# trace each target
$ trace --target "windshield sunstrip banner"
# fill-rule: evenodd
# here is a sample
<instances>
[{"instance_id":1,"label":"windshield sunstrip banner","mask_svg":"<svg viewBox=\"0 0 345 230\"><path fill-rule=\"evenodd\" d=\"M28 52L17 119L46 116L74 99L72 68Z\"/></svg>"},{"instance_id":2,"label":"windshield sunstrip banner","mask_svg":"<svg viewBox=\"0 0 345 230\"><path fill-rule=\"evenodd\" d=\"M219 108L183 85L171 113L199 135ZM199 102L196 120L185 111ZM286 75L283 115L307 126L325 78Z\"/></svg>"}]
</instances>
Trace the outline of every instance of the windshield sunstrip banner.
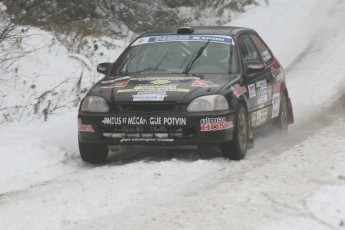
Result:
<instances>
[{"instance_id":1,"label":"windshield sunstrip banner","mask_svg":"<svg viewBox=\"0 0 345 230\"><path fill-rule=\"evenodd\" d=\"M213 35L168 35L164 36L159 36L143 37L136 40L132 45L133 46L141 45L151 43L165 42L184 41L202 41L207 42L207 41L226 44L235 45L234 41L231 36Z\"/></svg>"}]
</instances>

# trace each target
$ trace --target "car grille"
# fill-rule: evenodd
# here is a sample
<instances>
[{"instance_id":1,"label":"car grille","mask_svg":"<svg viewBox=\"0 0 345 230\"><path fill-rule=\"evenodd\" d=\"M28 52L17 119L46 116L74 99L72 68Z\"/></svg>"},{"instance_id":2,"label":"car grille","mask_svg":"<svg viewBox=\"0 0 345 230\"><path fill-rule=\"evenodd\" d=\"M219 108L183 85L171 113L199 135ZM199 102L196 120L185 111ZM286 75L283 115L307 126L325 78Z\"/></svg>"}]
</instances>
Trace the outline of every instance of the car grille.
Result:
<instances>
[{"instance_id":1,"label":"car grille","mask_svg":"<svg viewBox=\"0 0 345 230\"><path fill-rule=\"evenodd\" d=\"M169 112L174 110L176 105L175 103L129 103L127 104L120 104L120 108L122 111L131 112Z\"/></svg>"},{"instance_id":2,"label":"car grille","mask_svg":"<svg viewBox=\"0 0 345 230\"><path fill-rule=\"evenodd\" d=\"M191 139L195 137L195 127L175 127L153 126L117 126L111 128L109 127L103 128L103 136L109 138L141 138L145 139L156 138L158 139L163 138L184 139Z\"/></svg>"}]
</instances>

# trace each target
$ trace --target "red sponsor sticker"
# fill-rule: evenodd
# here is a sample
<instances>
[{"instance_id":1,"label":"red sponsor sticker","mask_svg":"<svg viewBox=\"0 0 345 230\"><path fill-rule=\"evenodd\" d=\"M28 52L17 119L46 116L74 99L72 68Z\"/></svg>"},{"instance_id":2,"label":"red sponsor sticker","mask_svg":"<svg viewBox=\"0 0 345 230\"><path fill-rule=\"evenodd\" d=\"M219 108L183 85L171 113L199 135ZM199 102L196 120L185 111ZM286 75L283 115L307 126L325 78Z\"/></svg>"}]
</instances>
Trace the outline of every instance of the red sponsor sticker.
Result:
<instances>
[{"instance_id":1,"label":"red sponsor sticker","mask_svg":"<svg viewBox=\"0 0 345 230\"><path fill-rule=\"evenodd\" d=\"M192 86L199 87L218 87L218 85L211 83L213 82L201 80L196 80L192 85Z\"/></svg>"},{"instance_id":2,"label":"red sponsor sticker","mask_svg":"<svg viewBox=\"0 0 345 230\"><path fill-rule=\"evenodd\" d=\"M200 130L201 132L218 131L233 128L233 122L231 121L226 121L226 117L220 117L216 118L207 118L201 119L200 123Z\"/></svg>"},{"instance_id":3,"label":"red sponsor sticker","mask_svg":"<svg viewBox=\"0 0 345 230\"><path fill-rule=\"evenodd\" d=\"M247 88L244 86L241 87L239 83L236 84L232 86L231 87L232 90L236 97L239 97L247 92Z\"/></svg>"},{"instance_id":4,"label":"red sponsor sticker","mask_svg":"<svg viewBox=\"0 0 345 230\"><path fill-rule=\"evenodd\" d=\"M126 80L116 83L111 84L106 86L100 87L103 88L119 88L124 87L128 84L129 80Z\"/></svg>"},{"instance_id":5,"label":"red sponsor sticker","mask_svg":"<svg viewBox=\"0 0 345 230\"><path fill-rule=\"evenodd\" d=\"M94 132L94 130L92 126L90 125L88 125L82 124L82 120L80 118L78 121L78 131L81 132Z\"/></svg>"}]
</instances>

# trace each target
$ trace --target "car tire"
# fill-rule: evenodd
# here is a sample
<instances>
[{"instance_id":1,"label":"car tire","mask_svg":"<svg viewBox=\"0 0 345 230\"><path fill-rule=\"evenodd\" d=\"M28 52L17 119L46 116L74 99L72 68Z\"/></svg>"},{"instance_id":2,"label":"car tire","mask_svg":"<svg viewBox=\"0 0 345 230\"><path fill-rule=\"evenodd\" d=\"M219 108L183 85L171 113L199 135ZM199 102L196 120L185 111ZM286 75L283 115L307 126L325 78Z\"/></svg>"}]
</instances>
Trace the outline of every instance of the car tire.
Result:
<instances>
[{"instance_id":1,"label":"car tire","mask_svg":"<svg viewBox=\"0 0 345 230\"><path fill-rule=\"evenodd\" d=\"M235 122L234 127L233 140L225 143L221 144L221 149L224 157L228 158L232 160L240 160L244 158L246 154L248 146L248 130L249 132L248 119L247 112L243 105L241 105L235 115Z\"/></svg>"},{"instance_id":2,"label":"car tire","mask_svg":"<svg viewBox=\"0 0 345 230\"><path fill-rule=\"evenodd\" d=\"M83 143L79 142L79 145L80 155L83 161L93 164L104 164L106 161L108 154L109 150L107 145L97 144Z\"/></svg>"},{"instance_id":3,"label":"car tire","mask_svg":"<svg viewBox=\"0 0 345 230\"><path fill-rule=\"evenodd\" d=\"M288 129L288 103L287 98L285 92L283 92L281 98L280 103L280 107L279 114L276 125L278 129L279 130L283 133L287 133Z\"/></svg>"}]
</instances>

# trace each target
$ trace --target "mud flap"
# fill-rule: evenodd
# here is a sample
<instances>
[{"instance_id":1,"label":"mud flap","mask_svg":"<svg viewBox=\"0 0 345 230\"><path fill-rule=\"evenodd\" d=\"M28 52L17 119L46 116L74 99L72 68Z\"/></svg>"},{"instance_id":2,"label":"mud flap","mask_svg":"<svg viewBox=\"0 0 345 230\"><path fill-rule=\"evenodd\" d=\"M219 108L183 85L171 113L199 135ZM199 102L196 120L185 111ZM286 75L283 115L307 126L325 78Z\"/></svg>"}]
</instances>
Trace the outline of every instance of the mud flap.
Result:
<instances>
[{"instance_id":1,"label":"mud flap","mask_svg":"<svg viewBox=\"0 0 345 230\"><path fill-rule=\"evenodd\" d=\"M294 118L292 106L291 100L292 99L288 98L288 124L293 124L294 122Z\"/></svg>"},{"instance_id":2,"label":"mud flap","mask_svg":"<svg viewBox=\"0 0 345 230\"><path fill-rule=\"evenodd\" d=\"M252 123L251 115L249 112L248 117L248 125L249 123L248 128L248 148L253 148L254 146L254 138L253 134Z\"/></svg>"}]
</instances>

